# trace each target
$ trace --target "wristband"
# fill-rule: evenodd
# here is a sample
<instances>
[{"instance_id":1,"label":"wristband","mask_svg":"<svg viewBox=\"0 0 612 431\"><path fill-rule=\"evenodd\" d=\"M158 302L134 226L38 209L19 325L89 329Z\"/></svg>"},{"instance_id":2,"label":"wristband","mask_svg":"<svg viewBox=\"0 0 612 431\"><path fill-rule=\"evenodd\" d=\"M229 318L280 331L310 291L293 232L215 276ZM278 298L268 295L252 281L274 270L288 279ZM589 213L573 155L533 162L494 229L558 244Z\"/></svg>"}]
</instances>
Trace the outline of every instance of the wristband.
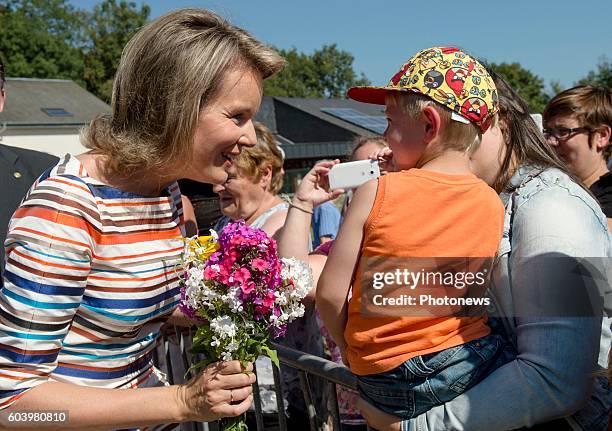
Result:
<instances>
[{"instance_id":1,"label":"wristband","mask_svg":"<svg viewBox=\"0 0 612 431\"><path fill-rule=\"evenodd\" d=\"M303 212L307 213L311 215L313 215L313 211L309 210L306 209L294 204L293 202L289 202L289 206L292 207L293 207Z\"/></svg>"}]
</instances>

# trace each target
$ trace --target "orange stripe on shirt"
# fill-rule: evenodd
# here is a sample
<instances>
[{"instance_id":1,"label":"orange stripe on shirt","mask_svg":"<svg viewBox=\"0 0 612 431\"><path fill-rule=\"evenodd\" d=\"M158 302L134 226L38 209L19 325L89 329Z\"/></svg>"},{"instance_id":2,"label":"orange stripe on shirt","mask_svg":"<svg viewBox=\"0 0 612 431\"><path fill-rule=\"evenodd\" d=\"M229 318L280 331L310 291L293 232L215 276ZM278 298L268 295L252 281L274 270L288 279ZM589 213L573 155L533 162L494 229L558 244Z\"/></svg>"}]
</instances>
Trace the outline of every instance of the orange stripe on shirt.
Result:
<instances>
[{"instance_id":1,"label":"orange stripe on shirt","mask_svg":"<svg viewBox=\"0 0 612 431\"><path fill-rule=\"evenodd\" d=\"M159 254L165 254L169 253L172 254L182 250L183 246L165 250L158 250L137 254L118 256L105 257L94 254L93 258L97 260L111 261L127 259L138 258L147 256L151 256Z\"/></svg>"},{"instance_id":2,"label":"orange stripe on shirt","mask_svg":"<svg viewBox=\"0 0 612 431\"><path fill-rule=\"evenodd\" d=\"M76 266L66 265L53 263L39 259L33 257L25 254L14 248L13 247L12 253L31 261L47 266L65 269L80 271L89 271L90 269L89 267L85 268Z\"/></svg>"},{"instance_id":3,"label":"orange stripe on shirt","mask_svg":"<svg viewBox=\"0 0 612 431\"><path fill-rule=\"evenodd\" d=\"M88 194L91 193L89 189L87 187L80 184L75 183L68 180L64 180L57 177L51 177L46 180L47 181L56 182L68 185L72 187L75 187L80 189L88 193Z\"/></svg>"},{"instance_id":4,"label":"orange stripe on shirt","mask_svg":"<svg viewBox=\"0 0 612 431\"><path fill-rule=\"evenodd\" d=\"M74 325L71 327L71 331L76 333L92 341L98 342L99 341L104 341L108 338L97 336L82 329Z\"/></svg>"},{"instance_id":5,"label":"orange stripe on shirt","mask_svg":"<svg viewBox=\"0 0 612 431\"><path fill-rule=\"evenodd\" d=\"M22 218L26 216L32 216L58 224L83 230L89 234L97 245L127 244L145 242L153 240L163 240L181 237L180 229L176 227L171 228L166 231L160 230L153 230L135 233L105 234L98 231L91 225L87 223L84 219L74 215L60 212L40 207L21 207L15 213L14 218ZM58 239L56 236L42 235L51 238Z\"/></svg>"},{"instance_id":6,"label":"orange stripe on shirt","mask_svg":"<svg viewBox=\"0 0 612 431\"><path fill-rule=\"evenodd\" d=\"M25 395L26 391L23 392L14 396L10 398L6 401L4 403L0 403L0 410L4 407L9 405L13 403L24 395Z\"/></svg>"},{"instance_id":7,"label":"orange stripe on shirt","mask_svg":"<svg viewBox=\"0 0 612 431\"><path fill-rule=\"evenodd\" d=\"M115 202L109 203L104 201L103 199L97 198L95 202L99 205L107 207L127 207L150 206L161 205L167 202L165 200L145 202L124 202L126 201L119 202Z\"/></svg>"},{"instance_id":8,"label":"orange stripe on shirt","mask_svg":"<svg viewBox=\"0 0 612 431\"><path fill-rule=\"evenodd\" d=\"M114 281L118 282L123 281L148 281L167 276L169 274L173 274L174 270L170 271L167 271L163 273L154 276L144 277L124 277L120 278L115 276L109 277L91 275L87 278L90 280L99 280Z\"/></svg>"}]
</instances>

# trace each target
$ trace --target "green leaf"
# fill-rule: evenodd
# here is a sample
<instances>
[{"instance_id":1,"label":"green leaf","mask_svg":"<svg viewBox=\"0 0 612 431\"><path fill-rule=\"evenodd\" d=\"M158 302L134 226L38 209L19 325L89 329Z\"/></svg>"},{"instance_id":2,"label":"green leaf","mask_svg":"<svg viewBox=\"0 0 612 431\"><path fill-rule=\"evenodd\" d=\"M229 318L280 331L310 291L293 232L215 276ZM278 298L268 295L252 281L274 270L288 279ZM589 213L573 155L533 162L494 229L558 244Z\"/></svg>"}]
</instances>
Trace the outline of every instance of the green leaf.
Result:
<instances>
[{"instance_id":1,"label":"green leaf","mask_svg":"<svg viewBox=\"0 0 612 431\"><path fill-rule=\"evenodd\" d=\"M272 363L278 368L280 368L280 363L278 357L277 351L273 349L266 345L263 345L261 349L264 354L269 357Z\"/></svg>"}]
</instances>

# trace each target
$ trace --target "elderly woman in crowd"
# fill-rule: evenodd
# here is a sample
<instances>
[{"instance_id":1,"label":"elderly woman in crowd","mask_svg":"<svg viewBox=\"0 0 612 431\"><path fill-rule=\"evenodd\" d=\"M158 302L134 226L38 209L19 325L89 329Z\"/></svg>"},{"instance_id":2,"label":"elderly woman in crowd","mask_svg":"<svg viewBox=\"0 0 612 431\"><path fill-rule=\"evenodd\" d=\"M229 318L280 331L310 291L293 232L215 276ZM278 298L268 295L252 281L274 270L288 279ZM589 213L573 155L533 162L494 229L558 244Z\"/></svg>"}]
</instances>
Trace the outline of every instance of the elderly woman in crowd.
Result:
<instances>
[{"instance_id":1,"label":"elderly woman in crowd","mask_svg":"<svg viewBox=\"0 0 612 431\"><path fill-rule=\"evenodd\" d=\"M216 185L212 188L219 196L219 203L221 211L224 215L215 226L215 230L220 231L229 221L243 219L248 225L262 229L273 238L284 224L287 213L288 204L278 194L283 184L283 154L270 130L261 123L254 122L257 139L257 143L254 147L245 149L239 157L235 159L234 167L228 175L226 182L221 185Z\"/></svg>"},{"instance_id":2,"label":"elderly woman in crowd","mask_svg":"<svg viewBox=\"0 0 612 431\"><path fill-rule=\"evenodd\" d=\"M252 364L243 369L239 361L212 364L184 385L164 386L163 376L153 367L152 356L161 327L175 311L179 300L179 280L175 269L181 258L183 213L176 179L183 178L212 183L223 183L241 148L255 145L256 139L252 119L262 100L262 81L282 68L283 58L244 31L203 9L185 9L163 15L140 30L125 47L114 82L111 114L94 120L84 133L84 143L91 151L77 156L68 155L38 179L11 220L5 247L7 256L4 286L0 293L0 408L12 411L68 411L68 422L61 424L62 429L129 428L184 421L207 421L243 413L251 405Z\"/></svg>"},{"instance_id":3,"label":"elderly woman in crowd","mask_svg":"<svg viewBox=\"0 0 612 431\"><path fill-rule=\"evenodd\" d=\"M543 113L544 135L547 141L570 169L596 197L608 219L608 226L612 228L612 174L607 167L607 163L612 153L611 137L612 133L612 89L605 87L579 86L561 92L552 99L545 108Z\"/></svg>"}]
</instances>

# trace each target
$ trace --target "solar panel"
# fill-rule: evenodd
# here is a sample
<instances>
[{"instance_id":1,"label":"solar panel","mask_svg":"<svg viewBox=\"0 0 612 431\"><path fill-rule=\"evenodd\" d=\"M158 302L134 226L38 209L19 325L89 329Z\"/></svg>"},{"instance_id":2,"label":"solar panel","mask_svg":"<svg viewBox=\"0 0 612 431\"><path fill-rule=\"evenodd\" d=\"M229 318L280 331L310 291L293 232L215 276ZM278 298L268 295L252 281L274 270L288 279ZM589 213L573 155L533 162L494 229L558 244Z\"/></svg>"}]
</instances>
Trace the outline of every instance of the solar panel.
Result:
<instances>
[{"instance_id":1,"label":"solar panel","mask_svg":"<svg viewBox=\"0 0 612 431\"><path fill-rule=\"evenodd\" d=\"M368 115L351 108L321 108L321 111L348 122L379 134L383 134L387 126L387 120L385 116L378 116Z\"/></svg>"},{"instance_id":2,"label":"solar panel","mask_svg":"<svg viewBox=\"0 0 612 431\"><path fill-rule=\"evenodd\" d=\"M62 108L41 108L41 110L49 116L52 117L66 117L73 116L73 114L69 112Z\"/></svg>"}]
</instances>

